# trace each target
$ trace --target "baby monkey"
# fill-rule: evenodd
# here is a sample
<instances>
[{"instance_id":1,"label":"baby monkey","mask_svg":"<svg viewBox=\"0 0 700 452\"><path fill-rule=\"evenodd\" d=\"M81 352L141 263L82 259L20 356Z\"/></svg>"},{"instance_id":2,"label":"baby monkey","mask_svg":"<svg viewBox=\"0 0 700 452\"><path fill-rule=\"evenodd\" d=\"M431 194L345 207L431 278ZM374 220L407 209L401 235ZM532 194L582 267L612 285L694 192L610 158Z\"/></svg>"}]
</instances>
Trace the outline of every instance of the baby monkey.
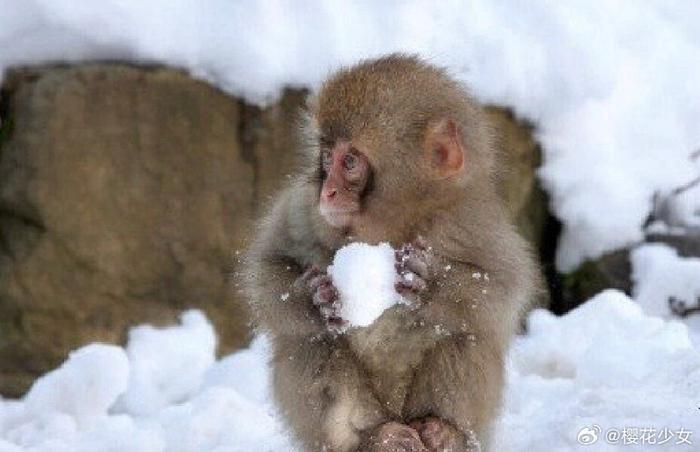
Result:
<instances>
[{"instance_id":1,"label":"baby monkey","mask_svg":"<svg viewBox=\"0 0 700 452\"><path fill-rule=\"evenodd\" d=\"M304 162L297 176L280 192L266 217L260 223L246 262L246 290L259 328L271 338L274 397L299 444L309 451L472 451L489 449L490 431L499 410L504 382L504 359L523 307L532 298L538 272L530 251L509 220L494 183L494 145L481 111L464 88L444 71L412 56L394 54L343 69L328 79L310 103L304 126ZM388 242L396 249L397 289L410 302L389 308L369 327L350 329L341 314L339 295L325 270L339 248L353 241L370 243Z\"/></svg>"}]
</instances>

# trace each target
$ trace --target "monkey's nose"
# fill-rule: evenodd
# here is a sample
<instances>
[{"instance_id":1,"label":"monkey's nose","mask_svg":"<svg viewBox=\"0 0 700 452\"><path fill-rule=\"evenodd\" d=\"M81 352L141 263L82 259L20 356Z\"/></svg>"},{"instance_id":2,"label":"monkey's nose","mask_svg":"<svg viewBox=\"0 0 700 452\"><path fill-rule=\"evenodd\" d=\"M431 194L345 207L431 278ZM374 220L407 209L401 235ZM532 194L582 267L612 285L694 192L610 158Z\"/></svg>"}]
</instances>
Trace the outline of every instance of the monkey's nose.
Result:
<instances>
[{"instance_id":1,"label":"monkey's nose","mask_svg":"<svg viewBox=\"0 0 700 452\"><path fill-rule=\"evenodd\" d=\"M333 188L326 191L326 197L327 199L331 199L334 198L337 193L337 189Z\"/></svg>"}]
</instances>

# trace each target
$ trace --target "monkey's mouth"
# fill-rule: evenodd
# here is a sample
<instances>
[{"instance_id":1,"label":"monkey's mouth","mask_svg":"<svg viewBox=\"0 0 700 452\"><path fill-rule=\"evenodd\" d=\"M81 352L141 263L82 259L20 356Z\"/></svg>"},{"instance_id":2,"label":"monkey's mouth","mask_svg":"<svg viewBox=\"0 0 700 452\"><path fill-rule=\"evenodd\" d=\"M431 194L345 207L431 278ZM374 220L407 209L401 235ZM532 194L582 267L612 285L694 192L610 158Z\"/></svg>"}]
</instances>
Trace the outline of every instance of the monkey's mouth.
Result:
<instances>
[{"instance_id":1,"label":"monkey's mouth","mask_svg":"<svg viewBox=\"0 0 700 452\"><path fill-rule=\"evenodd\" d=\"M334 209L322 204L319 208L320 214L329 225L336 228L342 228L350 226L354 217L359 213L359 210L354 208L342 209Z\"/></svg>"}]
</instances>

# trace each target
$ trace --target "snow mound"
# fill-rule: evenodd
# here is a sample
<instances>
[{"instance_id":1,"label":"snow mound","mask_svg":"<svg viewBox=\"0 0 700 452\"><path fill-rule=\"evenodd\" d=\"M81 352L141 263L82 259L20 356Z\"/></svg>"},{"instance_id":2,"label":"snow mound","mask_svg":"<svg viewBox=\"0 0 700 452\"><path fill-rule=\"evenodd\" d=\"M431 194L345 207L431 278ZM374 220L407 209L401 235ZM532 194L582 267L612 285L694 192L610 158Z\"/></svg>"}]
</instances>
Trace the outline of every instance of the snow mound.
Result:
<instances>
[{"instance_id":1,"label":"snow mound","mask_svg":"<svg viewBox=\"0 0 700 452\"><path fill-rule=\"evenodd\" d=\"M104 451L261 452L296 451L269 394L269 344L263 336L256 338L249 348L203 366L200 360L211 353L210 326L201 313L191 311L183 316L181 324L168 328L138 327L130 338L127 348L96 344L77 349L60 368L41 377L23 400L0 400L0 450L43 452ZM600 436L590 450L621 450L622 438L615 445L606 441L605 436L612 429L634 428L672 431L674 438L664 445L655 443L653 450L676 450L679 430L700 432L698 409L700 389L700 354L689 338L686 325L645 314L638 304L619 292L608 290L561 318L539 309L531 314L527 334L516 339L508 355L505 407L496 429L494 450L506 452L579 450L578 434L594 432ZM142 393L144 380L130 378L129 372L142 366L134 358L135 342L149 342L148 350L165 370L155 373L167 388L181 377L188 381L184 389L163 389L162 406L148 405L148 411L137 405L131 411L116 398L135 389ZM191 360L194 371L161 362L160 354L180 363ZM699 438L689 437L696 444ZM192 344L182 347L188 339Z\"/></svg>"},{"instance_id":2,"label":"snow mound","mask_svg":"<svg viewBox=\"0 0 700 452\"><path fill-rule=\"evenodd\" d=\"M180 325L158 329L147 325L132 329L126 349L112 345L92 344L75 351L61 367L38 379L25 398L18 401L0 399L0 451L64 452L154 452L165 451L202 452L219 451L234 452L294 450L277 419L275 408L268 400L267 342L264 337L257 338L249 348L216 362L213 354L215 339L212 326L200 311L189 311L183 314Z\"/></svg>"},{"instance_id":3,"label":"snow mound","mask_svg":"<svg viewBox=\"0 0 700 452\"><path fill-rule=\"evenodd\" d=\"M121 397L116 409L137 415L151 415L167 405L181 401L192 395L200 385L204 374L215 361L216 335L210 323L200 311L187 311L181 317L181 325L167 328L159 329L149 325L140 326L130 330L126 352L129 358L130 368L128 389Z\"/></svg>"},{"instance_id":4,"label":"snow mound","mask_svg":"<svg viewBox=\"0 0 700 452\"><path fill-rule=\"evenodd\" d=\"M106 415L109 408L126 388L129 371L129 364L123 349L114 345L92 344L71 353L67 361L59 368L47 374L35 383L26 397L27 413L39 415L45 412L63 413L72 417L79 423L88 422L97 417Z\"/></svg>"},{"instance_id":5,"label":"snow mound","mask_svg":"<svg viewBox=\"0 0 700 452\"><path fill-rule=\"evenodd\" d=\"M558 318L545 310L536 310L529 318L527 335L517 339L510 351L505 406L496 437L500 443L495 450L508 451L546 450L551 451L571 451L579 449L578 435L584 429L598 432L599 436L592 450L623 450L616 447L627 445L619 436L617 442L605 440L611 430L622 432L624 428L635 428L637 444L642 445L638 432L643 428L654 429L655 435L667 427L676 436L665 445L644 443L654 450L677 450L678 430L700 431L699 401L696 395L700 393L700 355L690 340L686 326L680 323L646 315L639 305L622 293L613 290L603 292L565 316Z\"/></svg>"},{"instance_id":6,"label":"snow mound","mask_svg":"<svg viewBox=\"0 0 700 452\"><path fill-rule=\"evenodd\" d=\"M402 301L402 297L397 293L395 286L397 275L395 267L395 251L387 242L374 246L363 243L355 242L340 248L336 253L332 264L328 267L327 271L339 293L341 304L341 317L349 322L349 326L364 327L370 325L387 309Z\"/></svg>"},{"instance_id":7,"label":"snow mound","mask_svg":"<svg viewBox=\"0 0 700 452\"><path fill-rule=\"evenodd\" d=\"M634 298L646 313L668 319L679 318L671 309L672 301L683 303L686 308L695 308L700 309L700 258L686 258L679 256L675 250L663 244L647 244L634 249L631 253L630 258L633 270L632 277L634 284ZM697 346L700 346L700 315L694 314L682 319L685 324L689 326L692 338Z\"/></svg>"}]
</instances>

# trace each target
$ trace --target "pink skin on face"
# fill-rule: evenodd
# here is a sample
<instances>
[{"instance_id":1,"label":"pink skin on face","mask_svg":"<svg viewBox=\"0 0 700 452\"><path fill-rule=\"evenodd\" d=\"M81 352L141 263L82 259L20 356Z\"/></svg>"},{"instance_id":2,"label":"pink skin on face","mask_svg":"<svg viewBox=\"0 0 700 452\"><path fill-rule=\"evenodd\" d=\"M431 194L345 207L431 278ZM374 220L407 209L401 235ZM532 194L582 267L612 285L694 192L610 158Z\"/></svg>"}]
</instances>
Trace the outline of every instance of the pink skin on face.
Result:
<instances>
[{"instance_id":1,"label":"pink skin on face","mask_svg":"<svg viewBox=\"0 0 700 452\"><path fill-rule=\"evenodd\" d=\"M369 161L363 153L359 151L346 141L340 141L331 149L323 149L321 155L321 163L325 178L322 184L319 203L320 213L331 226L338 228L350 226L353 217L361 211L361 196L365 188L370 171Z\"/></svg>"}]
</instances>

